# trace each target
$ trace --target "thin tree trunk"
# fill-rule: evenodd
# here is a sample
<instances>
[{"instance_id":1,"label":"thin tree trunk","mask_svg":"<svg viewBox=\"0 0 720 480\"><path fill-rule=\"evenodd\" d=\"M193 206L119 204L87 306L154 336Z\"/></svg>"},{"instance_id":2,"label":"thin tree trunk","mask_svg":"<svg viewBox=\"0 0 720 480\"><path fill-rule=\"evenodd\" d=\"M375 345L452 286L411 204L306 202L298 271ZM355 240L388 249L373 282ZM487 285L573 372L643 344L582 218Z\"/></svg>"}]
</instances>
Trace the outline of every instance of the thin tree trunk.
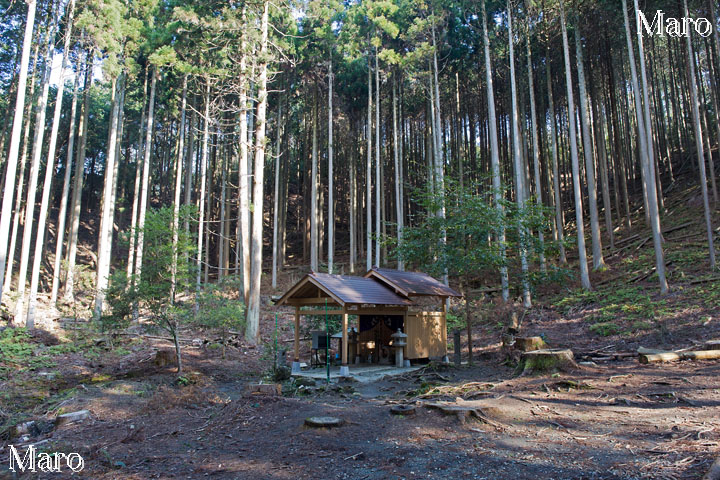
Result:
<instances>
[{"instance_id":1,"label":"thin tree trunk","mask_svg":"<svg viewBox=\"0 0 720 480\"><path fill-rule=\"evenodd\" d=\"M587 182L593 257L593 269L601 269L605 267L602 249L602 242L600 233L595 172L595 165L590 114L585 78L582 48L579 30L576 26L575 31L576 56L578 75L580 112L583 144L583 150L585 161L585 170Z\"/></svg>"},{"instance_id":2,"label":"thin tree trunk","mask_svg":"<svg viewBox=\"0 0 720 480\"><path fill-rule=\"evenodd\" d=\"M328 273L332 275L333 271L335 241L334 183L333 160L333 103L332 99L333 93L333 83L332 60L330 58L328 81L329 85L328 100Z\"/></svg>"},{"instance_id":3,"label":"thin tree trunk","mask_svg":"<svg viewBox=\"0 0 720 480\"><path fill-rule=\"evenodd\" d=\"M397 238L398 248L402 243L403 217L403 207L401 185L403 181L400 163L400 158L398 138L397 103L397 82L394 78L393 89L393 148L394 158L395 180L396 222L397 220ZM401 255L398 255L397 266L399 271L404 271L404 263Z\"/></svg>"},{"instance_id":4,"label":"thin tree trunk","mask_svg":"<svg viewBox=\"0 0 720 480\"><path fill-rule=\"evenodd\" d=\"M259 54L259 67L258 100L255 141L255 159L253 183L253 200L254 204L252 238L251 285L247 319L246 338L252 343L256 343L258 339L260 312L260 298L263 238L262 234L263 226L263 182L265 151L265 140L267 97L267 69L268 19L269 2L266 0L263 5L263 13L261 23L261 46Z\"/></svg>"},{"instance_id":5,"label":"thin tree trunk","mask_svg":"<svg viewBox=\"0 0 720 480\"><path fill-rule=\"evenodd\" d=\"M272 264L272 288L276 290L277 286L278 258L278 245L280 214L279 216L280 200L280 183L282 160L282 136L283 134L281 125L282 119L282 101L279 100L276 127L276 134L277 138L276 142L275 163L275 171L273 205L273 234L272 253L273 257Z\"/></svg>"},{"instance_id":6,"label":"thin tree trunk","mask_svg":"<svg viewBox=\"0 0 720 480\"><path fill-rule=\"evenodd\" d=\"M209 157L210 100L210 80L206 77L206 86L204 102L205 106L203 118L204 122L202 151L201 162L201 170L199 182L200 193L198 198L199 210L198 215L197 248L196 291L195 308L195 315L199 310L199 296L202 284L201 281L204 231L205 202L206 190L207 168Z\"/></svg>"},{"instance_id":7,"label":"thin tree trunk","mask_svg":"<svg viewBox=\"0 0 720 480\"><path fill-rule=\"evenodd\" d=\"M648 211L652 231L656 260L656 270L660 286L661 294L667 293L668 287L665 275L665 266L657 201L656 187L654 179L654 163L649 155L644 119L641 96L638 84L634 52L631 36L626 0L622 0L626 34L629 54L629 58L639 134L640 157L646 179ZM639 54L643 56L642 49ZM647 115L649 119L649 110Z\"/></svg>"},{"instance_id":8,"label":"thin tree trunk","mask_svg":"<svg viewBox=\"0 0 720 480\"><path fill-rule=\"evenodd\" d=\"M149 70L146 70L143 91L143 106L140 119L141 123L139 132L141 137L138 141L139 145L135 155L136 167L134 187L132 212L131 213L131 222L127 268L127 274L128 286L130 284L134 270L134 260L136 247L137 233L137 221L139 205L140 186L142 181L143 163L140 157L144 157L144 136L147 118L146 113L148 90L147 82L149 75Z\"/></svg>"},{"instance_id":9,"label":"thin tree trunk","mask_svg":"<svg viewBox=\"0 0 720 480\"><path fill-rule=\"evenodd\" d=\"M78 127L78 147L75 164L71 217L69 235L67 270L64 292L64 299L69 302L74 300L74 285L75 263L77 250L84 174L89 117L90 97L90 89L92 85L92 53L88 52L85 64L85 72L83 102Z\"/></svg>"},{"instance_id":10,"label":"thin tree trunk","mask_svg":"<svg viewBox=\"0 0 720 480\"><path fill-rule=\"evenodd\" d=\"M573 85L571 71L571 66L563 0L560 0L560 15L562 32L565 68L565 72L568 103L568 116L569 136L574 195L576 215L576 223L578 243L579 261L579 265L581 277L581 283L584 289L591 289L588 267L584 233L584 224L578 153L577 136L574 117L575 108L573 94Z\"/></svg>"},{"instance_id":11,"label":"thin tree trunk","mask_svg":"<svg viewBox=\"0 0 720 480\"><path fill-rule=\"evenodd\" d=\"M240 106L240 133L239 186L239 202L240 238L242 258L242 266L241 270L243 283L242 292L245 305L248 305L250 286L250 222L249 187L248 182L249 178L248 151L248 100L247 57L245 53L247 47L244 34L241 43L240 74L239 82L240 86L239 100ZM245 11L243 11L243 19L245 19Z\"/></svg>"},{"instance_id":12,"label":"thin tree trunk","mask_svg":"<svg viewBox=\"0 0 720 480\"><path fill-rule=\"evenodd\" d=\"M149 193L150 171L150 164L152 145L154 114L154 107L156 90L156 86L158 74L157 67L153 67L151 81L147 123L145 135L145 141L143 161L143 171L142 184L140 194L140 204L137 225L138 232L136 258L134 270L137 281L141 280L144 243L144 230L148 200ZM137 321L137 306L134 307L134 320Z\"/></svg>"},{"instance_id":13,"label":"thin tree trunk","mask_svg":"<svg viewBox=\"0 0 720 480\"><path fill-rule=\"evenodd\" d=\"M36 0L27 0L28 7L20 66L17 92L9 152L7 157L5 179L3 194L2 213L0 217L0 284L4 284L4 279L8 247L7 242L12 214L12 208L16 177L17 164L25 103L25 96L30 53L32 46L32 36L37 4ZM2 291L0 291L0 301L2 298Z\"/></svg>"},{"instance_id":14,"label":"thin tree trunk","mask_svg":"<svg viewBox=\"0 0 720 480\"><path fill-rule=\"evenodd\" d=\"M372 267L372 212L372 70L370 57L368 53L368 101L367 124L366 134L367 138L367 151L366 174L366 215L367 219L366 230L366 269L369 271Z\"/></svg>"},{"instance_id":15,"label":"thin tree trunk","mask_svg":"<svg viewBox=\"0 0 720 480\"><path fill-rule=\"evenodd\" d=\"M357 137L353 135L353 149L349 157L350 179L349 220L349 269L350 273L354 273L356 260L357 248L356 228L357 214L357 159L355 154L358 153Z\"/></svg>"},{"instance_id":16,"label":"thin tree trunk","mask_svg":"<svg viewBox=\"0 0 720 480\"><path fill-rule=\"evenodd\" d=\"M112 111L110 119L110 129L107 149L102 206L97 259L96 292L95 296L94 315L95 319L99 320L102 314L104 297L108 282L108 277L110 266L110 243L112 239L112 197L115 193L113 189L116 157L115 152L118 145L118 125L120 117L122 78L118 78L115 98L112 104Z\"/></svg>"},{"instance_id":17,"label":"thin tree trunk","mask_svg":"<svg viewBox=\"0 0 720 480\"><path fill-rule=\"evenodd\" d=\"M512 27L512 19L511 8L512 2L508 2L507 8L509 44L510 79L512 110L511 116L512 128L512 140L513 156L515 168L516 203L519 210L523 209L525 200L524 175L524 162L520 147L520 130L518 108L515 67L514 62L514 37ZM529 283L529 271L527 257L527 251L525 243L528 233L518 220L519 247L521 263L523 294L523 304L526 309L532 306Z\"/></svg>"},{"instance_id":18,"label":"thin tree trunk","mask_svg":"<svg viewBox=\"0 0 720 480\"><path fill-rule=\"evenodd\" d=\"M184 157L184 142L187 96L187 73L183 78L183 85L180 116L180 126L178 132L178 151L177 153L175 187L173 209L173 235L172 242L173 255L171 269L171 303L175 301L177 282L178 249L179 233L179 215Z\"/></svg>"},{"instance_id":19,"label":"thin tree trunk","mask_svg":"<svg viewBox=\"0 0 720 480\"><path fill-rule=\"evenodd\" d=\"M319 267L318 210L318 181L319 177L318 170L318 148L317 115L317 101L314 102L312 117L312 146L311 187L311 203L310 210L311 222L310 243L311 271L315 272L319 272Z\"/></svg>"},{"instance_id":20,"label":"thin tree trunk","mask_svg":"<svg viewBox=\"0 0 720 480\"><path fill-rule=\"evenodd\" d=\"M686 37L686 44L688 64L689 69L688 76L688 80L690 83L690 91L693 123L696 141L697 155L699 169L701 190L703 198L704 213L707 232L710 264L711 269L716 269L716 261L713 235L714 234L710 208L704 157L703 134L700 121L698 91L696 82L694 58L692 44L689 33ZM683 0L684 14L688 18L688 14L687 0Z\"/></svg>"},{"instance_id":21,"label":"thin tree trunk","mask_svg":"<svg viewBox=\"0 0 720 480\"><path fill-rule=\"evenodd\" d=\"M80 85L81 73L82 67L78 67L75 77L75 82L69 122L70 127L69 131L67 152L65 160L65 172L58 219L56 246L53 273L51 296L51 304L56 304L61 276L61 266L65 229L70 192L70 182L72 173L74 146L76 136L75 132L77 112L77 98Z\"/></svg>"},{"instance_id":22,"label":"thin tree trunk","mask_svg":"<svg viewBox=\"0 0 720 480\"><path fill-rule=\"evenodd\" d=\"M540 156L538 134L536 106L535 98L533 73L529 33L529 29L526 29L526 49L528 76L528 86L530 97L532 138L533 156L533 169L536 192L536 203L540 209L543 205L542 200L542 187L540 169ZM540 251L539 256L541 272L547 272L544 248L544 233L542 227L538 229L538 239L540 246Z\"/></svg>"},{"instance_id":23,"label":"thin tree trunk","mask_svg":"<svg viewBox=\"0 0 720 480\"><path fill-rule=\"evenodd\" d=\"M75 4L74 0L70 0L68 6L68 17L66 23L67 27L62 60L60 77L58 86L47 156L44 181L36 237L31 278L31 285L28 312L25 324L27 328L34 329L38 287L43 249L45 242L45 232L54 172L55 158L58 134L61 117L65 80L63 75L67 66L70 47L70 41L72 29ZM70 179L66 173L66 187Z\"/></svg>"},{"instance_id":24,"label":"thin tree trunk","mask_svg":"<svg viewBox=\"0 0 720 480\"><path fill-rule=\"evenodd\" d=\"M436 192L440 199L440 208L438 213L440 218L445 219L445 213L444 159L443 148L443 141L441 117L440 106L440 99L438 73L437 50L435 27L433 22L432 27L433 53L433 68L434 90L434 119L435 123L434 134L435 142L434 171L436 183ZM443 246L447 243L447 235L444 228L442 232L441 242ZM443 280L447 286L449 281L447 268L445 268ZM473 348L470 344L468 348ZM446 303L446 309L448 304Z\"/></svg>"},{"instance_id":25,"label":"thin tree trunk","mask_svg":"<svg viewBox=\"0 0 720 480\"><path fill-rule=\"evenodd\" d=\"M508 270L506 265L504 215L504 211L502 203L502 192L500 166L499 149L497 134L497 122L496 118L492 68L489 43L485 2L481 2L482 10L483 37L484 51L488 115L491 158L492 181L494 202L499 216L502 220L496 230L497 240L501 258L501 265L500 269L502 294L503 301L507 302L509 298L509 287Z\"/></svg>"},{"instance_id":26,"label":"thin tree trunk","mask_svg":"<svg viewBox=\"0 0 720 480\"><path fill-rule=\"evenodd\" d=\"M3 288L3 293L8 293L11 289L12 273L16 248L17 235L20 227L20 218L24 216L23 190L25 173L27 162L27 154L29 147L29 140L31 125L30 117L32 110L35 88L37 79L36 70L39 53L40 41L35 46L33 58L33 73L29 93L30 100L25 107L25 116L26 120L23 136L23 146L22 153L20 157L20 170L17 182L17 194L15 197L15 205L12 223L11 235L9 244L6 273Z\"/></svg>"},{"instance_id":27,"label":"thin tree trunk","mask_svg":"<svg viewBox=\"0 0 720 480\"><path fill-rule=\"evenodd\" d=\"M376 180L375 187L375 236L375 266L381 267L381 192L382 180L381 176L380 135L380 98L379 61L377 47L375 49L375 156L376 160L375 167L375 174Z\"/></svg>"},{"instance_id":28,"label":"thin tree trunk","mask_svg":"<svg viewBox=\"0 0 720 480\"><path fill-rule=\"evenodd\" d=\"M34 127L34 134L32 155L26 201L25 216L17 291L17 300L15 318L22 319L24 314L27 273L32 237L34 215L37 187L45 130L45 123L49 93L51 68L52 64L51 58L54 46L54 40L59 20L58 4L56 4L53 11L53 23L49 30L47 38L45 60L45 68L42 92L38 102Z\"/></svg>"},{"instance_id":29,"label":"thin tree trunk","mask_svg":"<svg viewBox=\"0 0 720 480\"><path fill-rule=\"evenodd\" d=\"M552 162L552 175L555 210L555 220L557 231L557 237L559 245L560 261L564 265L567 261L564 243L564 225L562 211L562 203L560 185L560 178L558 164L558 154L555 112L551 77L550 56L549 45L546 50L546 79L548 94L548 104L550 135Z\"/></svg>"}]
</instances>

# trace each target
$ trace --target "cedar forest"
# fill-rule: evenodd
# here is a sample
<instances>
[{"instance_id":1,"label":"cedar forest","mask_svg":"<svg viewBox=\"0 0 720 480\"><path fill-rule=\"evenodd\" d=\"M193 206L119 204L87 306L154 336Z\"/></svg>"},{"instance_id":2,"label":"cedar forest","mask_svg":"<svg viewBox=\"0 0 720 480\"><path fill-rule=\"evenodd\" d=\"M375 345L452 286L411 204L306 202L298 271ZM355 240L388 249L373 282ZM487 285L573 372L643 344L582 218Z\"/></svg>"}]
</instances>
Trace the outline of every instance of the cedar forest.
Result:
<instances>
[{"instance_id":1,"label":"cedar forest","mask_svg":"<svg viewBox=\"0 0 720 480\"><path fill-rule=\"evenodd\" d=\"M218 474L226 478L483 478L627 478L720 478L720 461L710 457L720 438L720 399L720 281L716 256L720 227L717 179L720 147L720 38L717 0L116 0L0 0L0 185L0 391L0 456L13 444L31 445L43 437L56 453L82 447L88 478L157 478ZM460 293L442 306L448 357L425 359L400 376L347 379L308 380L285 365L285 347L295 339L295 362L310 355L309 330L331 330L325 313L308 309L307 327L276 301L309 272L358 276L377 268L426 273ZM178 459L161 464L178 447L201 457L198 446L156 431L158 452L136 463L127 446L169 423L205 435L224 465L199 467ZM273 445L305 415L341 416L342 429L306 427L278 451ZM113 405L126 416L104 412L101 397L127 381L140 393ZM574 459L534 445L512 448L501 439L533 435ZM212 430L222 418L244 432L245 439L226 442ZM691 410L676 426L651 412L680 405ZM308 457L306 451L323 449L323 441L343 445L338 456ZM89 422L110 422L134 430L114 438ZM377 471L369 466L388 461L391 438L404 459ZM416 411L388 419L377 412L385 404ZM59 418L73 406L89 415L66 425ZM259 424L248 408L268 417L282 414L281 425ZM177 415L191 406L203 410L202 421ZM382 424L383 437L368 431L362 417ZM686 443L656 449L660 432L678 428L659 438ZM617 408L644 412L625 423ZM250 452L237 456L231 444L245 441ZM530 365L533 351L553 358ZM37 426L51 417L55 427L46 431ZM147 408L165 417L149 421ZM631 443L619 453L614 441Z\"/></svg>"}]
</instances>

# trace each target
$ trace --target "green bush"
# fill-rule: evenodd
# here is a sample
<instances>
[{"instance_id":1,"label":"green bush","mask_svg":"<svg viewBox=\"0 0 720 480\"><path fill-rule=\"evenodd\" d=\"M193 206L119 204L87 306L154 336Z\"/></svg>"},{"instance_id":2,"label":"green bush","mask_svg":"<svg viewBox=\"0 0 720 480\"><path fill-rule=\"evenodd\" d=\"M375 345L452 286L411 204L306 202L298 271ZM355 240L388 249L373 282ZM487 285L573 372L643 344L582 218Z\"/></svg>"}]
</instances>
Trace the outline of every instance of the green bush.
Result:
<instances>
[{"instance_id":1,"label":"green bush","mask_svg":"<svg viewBox=\"0 0 720 480\"><path fill-rule=\"evenodd\" d=\"M594 324L589 327L590 331L599 335L604 336L608 336L616 334L621 331L620 327L616 324L612 322L600 322Z\"/></svg>"}]
</instances>

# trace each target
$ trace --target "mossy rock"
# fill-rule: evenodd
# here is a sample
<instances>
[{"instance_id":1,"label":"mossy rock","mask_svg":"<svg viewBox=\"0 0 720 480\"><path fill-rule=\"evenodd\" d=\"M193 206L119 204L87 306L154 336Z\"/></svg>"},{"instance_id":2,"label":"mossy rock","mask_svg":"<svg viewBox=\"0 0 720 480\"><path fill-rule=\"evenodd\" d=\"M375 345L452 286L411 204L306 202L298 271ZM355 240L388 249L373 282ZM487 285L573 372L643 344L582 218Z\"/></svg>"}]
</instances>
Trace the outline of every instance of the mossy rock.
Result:
<instances>
[{"instance_id":1,"label":"mossy rock","mask_svg":"<svg viewBox=\"0 0 720 480\"><path fill-rule=\"evenodd\" d=\"M515 373L517 374L528 375L537 374L573 371L579 368L575 362L572 350L568 349L542 349L523 353Z\"/></svg>"}]
</instances>

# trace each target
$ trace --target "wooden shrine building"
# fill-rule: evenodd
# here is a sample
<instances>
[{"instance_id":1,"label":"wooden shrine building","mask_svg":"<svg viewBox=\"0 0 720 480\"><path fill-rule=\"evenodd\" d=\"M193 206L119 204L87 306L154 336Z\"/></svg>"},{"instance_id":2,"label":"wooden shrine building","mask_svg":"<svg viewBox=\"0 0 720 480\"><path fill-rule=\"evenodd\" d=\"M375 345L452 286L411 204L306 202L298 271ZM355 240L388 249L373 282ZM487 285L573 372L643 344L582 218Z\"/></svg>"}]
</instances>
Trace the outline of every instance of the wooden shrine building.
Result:
<instances>
[{"instance_id":1,"label":"wooden shrine building","mask_svg":"<svg viewBox=\"0 0 720 480\"><path fill-rule=\"evenodd\" d=\"M277 300L276 305L295 306L294 367L300 364L300 316L305 315L340 315L342 319L341 363L344 371L348 371L348 338L349 316L355 316L357 331L355 355L360 358L379 362L387 355L392 344L391 335L401 329L408 337L403 357L410 359L442 358L447 354L446 305L447 297L461 297L456 291L424 273L373 268L363 276L353 276L316 273L309 273ZM439 304L439 311L429 311L425 305L434 298Z\"/></svg>"}]
</instances>

